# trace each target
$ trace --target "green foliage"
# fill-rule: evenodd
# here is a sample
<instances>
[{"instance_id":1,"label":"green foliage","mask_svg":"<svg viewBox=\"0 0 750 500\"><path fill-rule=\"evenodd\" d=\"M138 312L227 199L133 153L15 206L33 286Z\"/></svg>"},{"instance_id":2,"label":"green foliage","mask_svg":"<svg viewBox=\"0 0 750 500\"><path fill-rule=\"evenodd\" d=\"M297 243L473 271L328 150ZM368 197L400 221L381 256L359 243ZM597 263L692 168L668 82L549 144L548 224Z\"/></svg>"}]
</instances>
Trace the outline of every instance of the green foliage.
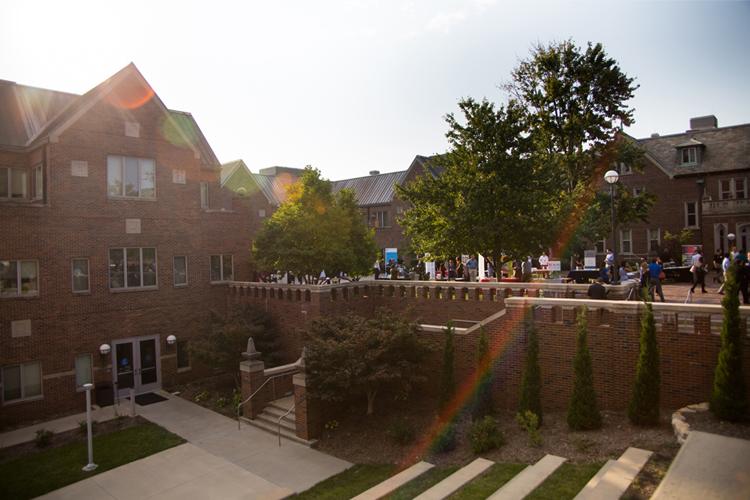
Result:
<instances>
[{"instance_id":1,"label":"green foliage","mask_svg":"<svg viewBox=\"0 0 750 500\"><path fill-rule=\"evenodd\" d=\"M87 420L83 420L78 422L80 434L87 435L88 432L87 427ZM96 420L92 420L92 434L96 433L97 422Z\"/></svg>"},{"instance_id":2,"label":"green foliage","mask_svg":"<svg viewBox=\"0 0 750 500\"><path fill-rule=\"evenodd\" d=\"M36 446L40 448L48 446L51 442L52 437L54 432L46 429L42 428L36 431L35 437L34 441Z\"/></svg>"},{"instance_id":3,"label":"green foliage","mask_svg":"<svg viewBox=\"0 0 750 500\"><path fill-rule=\"evenodd\" d=\"M601 416L598 409L594 387L592 362L587 340L587 310L584 306L578 314L577 344L574 362L574 386L570 404L568 409L567 420L568 426L573 430L587 430L598 429L601 425Z\"/></svg>"},{"instance_id":4,"label":"green foliage","mask_svg":"<svg viewBox=\"0 0 750 500\"><path fill-rule=\"evenodd\" d=\"M481 419L473 422L470 431L470 439L473 452L478 454L495 449L505 444L505 439L502 433L498 427L497 421L492 417L488 415Z\"/></svg>"},{"instance_id":5,"label":"green foliage","mask_svg":"<svg viewBox=\"0 0 750 500\"><path fill-rule=\"evenodd\" d=\"M204 390L194 396L194 402L199 403L205 400L209 397L209 392Z\"/></svg>"},{"instance_id":6,"label":"green foliage","mask_svg":"<svg viewBox=\"0 0 750 500\"><path fill-rule=\"evenodd\" d=\"M445 342L443 356L443 361L441 375L440 406L444 406L453 398L456 388L455 372L454 331L453 323L449 321L445 329Z\"/></svg>"},{"instance_id":7,"label":"green foliage","mask_svg":"<svg viewBox=\"0 0 750 500\"><path fill-rule=\"evenodd\" d=\"M296 276L317 275L324 269L329 277L343 271L353 276L368 274L376 251L373 231L366 226L359 211L353 191L345 189L333 195L331 182L321 178L318 169L306 168L300 180L290 188L288 198L271 217L266 220L254 243L253 253L255 262L266 270L292 271Z\"/></svg>"},{"instance_id":8,"label":"green foliage","mask_svg":"<svg viewBox=\"0 0 750 500\"><path fill-rule=\"evenodd\" d=\"M232 408L238 408L240 404L242 401L242 395L240 390L236 389L234 389L232 393L231 409Z\"/></svg>"},{"instance_id":9,"label":"green foliage","mask_svg":"<svg viewBox=\"0 0 750 500\"><path fill-rule=\"evenodd\" d=\"M205 333L189 342L190 354L206 365L228 373L236 373L242 360L241 353L246 350L248 338L253 337L256 349L262 353L262 358L268 367L274 366L280 362L281 358L280 337L274 320L272 316L258 307L245 304L237 306L230 310L225 319L216 314L212 314L211 323Z\"/></svg>"},{"instance_id":10,"label":"green foliage","mask_svg":"<svg viewBox=\"0 0 750 500\"><path fill-rule=\"evenodd\" d=\"M536 329L532 320L527 323L528 339L527 353L522 378L519 411L522 414L529 411L536 415L538 419L538 425L541 426L543 421L541 399L541 371L539 363L539 349Z\"/></svg>"},{"instance_id":11,"label":"green foliage","mask_svg":"<svg viewBox=\"0 0 750 500\"><path fill-rule=\"evenodd\" d=\"M694 241L693 231L689 229L684 229L677 233L671 233L667 230L665 231L664 238L665 253L659 255L666 260L673 260L678 264L682 264L682 246L690 243Z\"/></svg>"},{"instance_id":12,"label":"green foliage","mask_svg":"<svg viewBox=\"0 0 750 500\"><path fill-rule=\"evenodd\" d=\"M417 335L416 324L382 309L371 319L353 315L324 317L313 322L307 336L306 370L309 378L311 394L320 399L330 401L340 401L350 395L367 397L367 415L373 414L375 396L383 390L388 389L402 395L408 394L415 383L423 380L423 361L429 349Z\"/></svg>"},{"instance_id":13,"label":"green foliage","mask_svg":"<svg viewBox=\"0 0 750 500\"><path fill-rule=\"evenodd\" d=\"M444 426L436 436L431 445L430 450L431 453L446 453L455 449L457 442L457 427L455 421L450 421Z\"/></svg>"},{"instance_id":14,"label":"green foliage","mask_svg":"<svg viewBox=\"0 0 750 500\"><path fill-rule=\"evenodd\" d=\"M540 420L536 414L533 411L527 410L526 411L520 412L516 414L516 421L522 429L526 431L531 445L537 447L541 446L542 442L541 432L539 432Z\"/></svg>"},{"instance_id":15,"label":"green foliage","mask_svg":"<svg viewBox=\"0 0 750 500\"><path fill-rule=\"evenodd\" d=\"M718 418L731 421L739 421L748 418L748 407L747 390L743 374L742 357L743 339L739 309L738 282L738 266L734 263L728 271L724 290L725 294L722 300L723 313L723 320L721 334L721 347L719 353L717 365L715 369L712 394L710 405L711 410Z\"/></svg>"},{"instance_id":16,"label":"green foliage","mask_svg":"<svg viewBox=\"0 0 750 500\"><path fill-rule=\"evenodd\" d=\"M411 444L416 439L416 429L412 423L403 419L399 419L389 425L387 432L388 436L398 444L403 445Z\"/></svg>"},{"instance_id":17,"label":"green foliage","mask_svg":"<svg viewBox=\"0 0 750 500\"><path fill-rule=\"evenodd\" d=\"M645 301L645 311L641 318L640 333L640 348L636 371L636 378L633 391L633 395L628 408L628 416L631 422L637 425L657 425L659 421L660 393L660 380L659 351L657 342L655 322L651 303Z\"/></svg>"},{"instance_id":18,"label":"green foliage","mask_svg":"<svg viewBox=\"0 0 750 500\"><path fill-rule=\"evenodd\" d=\"M472 420L478 420L485 416L493 414L492 385L492 360L489 345L489 340L486 332L482 327L480 334L477 352L477 368L479 376L472 406Z\"/></svg>"}]
</instances>

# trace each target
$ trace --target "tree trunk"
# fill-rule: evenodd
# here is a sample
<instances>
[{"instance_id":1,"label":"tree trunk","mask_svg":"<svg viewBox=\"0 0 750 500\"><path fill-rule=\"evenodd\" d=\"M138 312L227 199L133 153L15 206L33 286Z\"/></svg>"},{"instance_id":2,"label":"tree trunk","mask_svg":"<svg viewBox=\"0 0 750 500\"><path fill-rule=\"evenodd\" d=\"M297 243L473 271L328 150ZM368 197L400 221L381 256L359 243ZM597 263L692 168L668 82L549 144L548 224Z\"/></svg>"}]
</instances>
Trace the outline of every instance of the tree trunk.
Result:
<instances>
[{"instance_id":1,"label":"tree trunk","mask_svg":"<svg viewBox=\"0 0 750 500\"><path fill-rule=\"evenodd\" d=\"M368 416L373 414L374 412L374 402L377 391L376 390L372 390L367 392L367 414Z\"/></svg>"}]
</instances>

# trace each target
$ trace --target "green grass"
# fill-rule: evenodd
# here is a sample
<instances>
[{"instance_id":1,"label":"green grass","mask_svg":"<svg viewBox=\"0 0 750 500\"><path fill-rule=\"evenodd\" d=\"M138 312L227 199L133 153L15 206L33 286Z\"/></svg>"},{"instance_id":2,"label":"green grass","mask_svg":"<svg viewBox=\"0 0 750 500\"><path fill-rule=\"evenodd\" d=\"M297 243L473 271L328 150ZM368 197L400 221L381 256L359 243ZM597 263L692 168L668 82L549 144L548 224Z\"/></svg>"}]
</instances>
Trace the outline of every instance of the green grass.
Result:
<instances>
[{"instance_id":1,"label":"green grass","mask_svg":"<svg viewBox=\"0 0 750 500\"><path fill-rule=\"evenodd\" d=\"M94 461L99 467L93 472L84 472L80 469L87 463L87 445L85 439L56 448L47 449L0 465L0 498L15 499L32 498L111 469L183 443L183 439L155 424L148 423L93 437Z\"/></svg>"},{"instance_id":2,"label":"green grass","mask_svg":"<svg viewBox=\"0 0 750 500\"><path fill-rule=\"evenodd\" d=\"M351 498L388 478L396 472L396 466L389 464L384 465L356 465L330 478L299 494L291 497L297 499L332 500Z\"/></svg>"},{"instance_id":3,"label":"green grass","mask_svg":"<svg viewBox=\"0 0 750 500\"><path fill-rule=\"evenodd\" d=\"M424 473L393 492L392 494L386 497L389 500L410 500L439 482L460 468L456 466L449 467L435 467Z\"/></svg>"},{"instance_id":4,"label":"green grass","mask_svg":"<svg viewBox=\"0 0 750 500\"><path fill-rule=\"evenodd\" d=\"M545 481L526 498L526 500L547 500L545 499L557 500L572 499L596 473L601 467L603 463L585 464L575 464L565 463L559 468Z\"/></svg>"},{"instance_id":5,"label":"green grass","mask_svg":"<svg viewBox=\"0 0 750 500\"><path fill-rule=\"evenodd\" d=\"M487 498L525 468L526 464L502 463L496 463L490 469L447 498L454 500L460 500L483 499Z\"/></svg>"}]
</instances>

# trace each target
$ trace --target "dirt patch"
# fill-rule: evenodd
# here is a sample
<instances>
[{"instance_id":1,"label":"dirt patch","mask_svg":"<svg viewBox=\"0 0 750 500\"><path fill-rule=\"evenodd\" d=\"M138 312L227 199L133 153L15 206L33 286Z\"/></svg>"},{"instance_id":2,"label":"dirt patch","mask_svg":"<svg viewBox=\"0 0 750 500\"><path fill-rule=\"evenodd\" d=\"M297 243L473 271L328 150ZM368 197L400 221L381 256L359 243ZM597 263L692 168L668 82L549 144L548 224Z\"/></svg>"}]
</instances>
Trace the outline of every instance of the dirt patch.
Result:
<instances>
[{"instance_id":1,"label":"dirt patch","mask_svg":"<svg viewBox=\"0 0 750 500\"><path fill-rule=\"evenodd\" d=\"M734 423L720 420L713 415L710 411L702 411L700 412L687 412L683 413L686 421L690 426L691 431L695 430L743 439L750 440L750 422L740 422Z\"/></svg>"},{"instance_id":2,"label":"dirt patch","mask_svg":"<svg viewBox=\"0 0 750 500\"><path fill-rule=\"evenodd\" d=\"M232 418L236 418L236 408L240 397L239 392L235 387L235 383L234 378L230 375L218 375L175 386L171 390L176 393L178 392L180 397L216 412Z\"/></svg>"},{"instance_id":3,"label":"dirt patch","mask_svg":"<svg viewBox=\"0 0 750 500\"><path fill-rule=\"evenodd\" d=\"M653 494L666 473L671 463L674 458L674 454L666 454L662 452L655 452L628 488L621 498L624 500L648 500ZM674 449L675 454L677 449Z\"/></svg>"},{"instance_id":4,"label":"dirt patch","mask_svg":"<svg viewBox=\"0 0 750 500\"><path fill-rule=\"evenodd\" d=\"M54 434L50 437L49 445L42 447L38 447L34 441L23 443L9 447L0 449L0 463L7 462L23 456L33 454L45 449L60 447L74 442L85 441L87 437L86 431L86 427L82 426L81 428ZM92 429L93 435L99 436L149 422L147 420L139 416L134 417L120 416L114 419L103 422L95 422Z\"/></svg>"}]
</instances>

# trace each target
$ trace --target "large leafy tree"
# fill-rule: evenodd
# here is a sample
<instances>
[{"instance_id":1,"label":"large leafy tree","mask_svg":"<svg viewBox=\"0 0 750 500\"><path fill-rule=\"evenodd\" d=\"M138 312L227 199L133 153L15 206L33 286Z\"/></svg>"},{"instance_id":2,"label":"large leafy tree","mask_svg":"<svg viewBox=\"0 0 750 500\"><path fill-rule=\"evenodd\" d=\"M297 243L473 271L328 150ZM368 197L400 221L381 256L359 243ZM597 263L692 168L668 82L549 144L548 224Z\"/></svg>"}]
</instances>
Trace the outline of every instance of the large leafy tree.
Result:
<instances>
[{"instance_id":1,"label":"large leafy tree","mask_svg":"<svg viewBox=\"0 0 750 500\"><path fill-rule=\"evenodd\" d=\"M316 276L324 269L329 276L343 271L351 275L359 275L368 273L376 251L372 230L367 228L359 212L353 192L347 189L334 194L331 182L321 178L318 169L306 168L299 181L291 187L287 200L265 223L254 242L253 257L259 266L268 270L291 271L299 276L311 275Z\"/></svg>"}]
</instances>

